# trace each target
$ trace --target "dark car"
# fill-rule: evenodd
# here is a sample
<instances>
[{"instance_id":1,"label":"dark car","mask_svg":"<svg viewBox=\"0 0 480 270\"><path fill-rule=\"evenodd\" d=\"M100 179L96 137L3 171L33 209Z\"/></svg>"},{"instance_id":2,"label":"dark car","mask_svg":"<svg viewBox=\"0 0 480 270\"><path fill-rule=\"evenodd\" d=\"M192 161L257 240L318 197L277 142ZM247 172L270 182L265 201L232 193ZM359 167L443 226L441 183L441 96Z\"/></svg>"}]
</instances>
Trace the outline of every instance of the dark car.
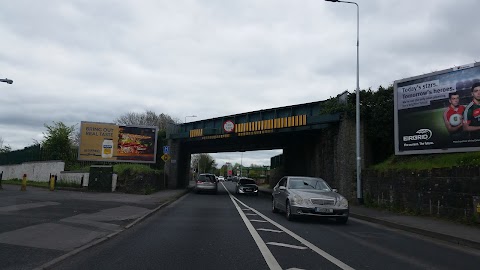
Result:
<instances>
[{"instance_id":1,"label":"dark car","mask_svg":"<svg viewBox=\"0 0 480 270\"><path fill-rule=\"evenodd\" d=\"M237 183L236 186L236 194L251 194L258 195L258 187L255 181L255 180L248 178L239 178Z\"/></svg>"}]
</instances>

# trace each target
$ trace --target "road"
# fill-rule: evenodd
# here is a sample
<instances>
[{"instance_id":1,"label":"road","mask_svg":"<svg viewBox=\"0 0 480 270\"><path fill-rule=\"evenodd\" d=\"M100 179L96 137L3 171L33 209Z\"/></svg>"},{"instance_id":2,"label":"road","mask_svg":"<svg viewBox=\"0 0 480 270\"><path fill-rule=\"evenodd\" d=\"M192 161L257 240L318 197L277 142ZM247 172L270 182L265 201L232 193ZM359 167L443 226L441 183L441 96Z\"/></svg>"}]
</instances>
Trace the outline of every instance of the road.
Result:
<instances>
[{"instance_id":1,"label":"road","mask_svg":"<svg viewBox=\"0 0 480 270\"><path fill-rule=\"evenodd\" d=\"M190 193L133 228L106 242L78 254L56 265L53 269L304 269L480 269L480 251L448 244L351 218L346 225L340 225L333 222L309 218L291 222L287 221L283 215L271 213L270 196L262 194L255 196L234 196L234 183L227 182L219 184L219 191L217 195Z\"/></svg>"}]
</instances>

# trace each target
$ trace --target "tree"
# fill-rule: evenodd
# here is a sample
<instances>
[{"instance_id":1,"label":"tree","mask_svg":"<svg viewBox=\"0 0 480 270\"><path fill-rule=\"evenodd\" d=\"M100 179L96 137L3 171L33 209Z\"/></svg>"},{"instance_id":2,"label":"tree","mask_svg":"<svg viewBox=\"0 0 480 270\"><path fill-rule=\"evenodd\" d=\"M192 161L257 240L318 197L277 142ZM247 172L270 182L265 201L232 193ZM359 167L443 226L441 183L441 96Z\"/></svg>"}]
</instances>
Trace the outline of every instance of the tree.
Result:
<instances>
[{"instance_id":1,"label":"tree","mask_svg":"<svg viewBox=\"0 0 480 270\"><path fill-rule=\"evenodd\" d=\"M42 133L44 137L41 143L44 153L45 158L53 160L62 160L68 163L73 162L74 158L72 154L73 148L73 139L75 128L75 126L67 126L62 122L53 122L53 125L44 124L47 131Z\"/></svg>"},{"instance_id":2,"label":"tree","mask_svg":"<svg viewBox=\"0 0 480 270\"><path fill-rule=\"evenodd\" d=\"M373 146L380 145L383 147L371 147L372 157L373 164L383 161L394 153L394 105L393 84L387 88L380 86L376 92L371 89L360 91L360 100L361 120L365 133L367 141ZM347 103L340 102L338 97L331 98L322 104L322 113L327 114L341 112L345 113L348 118L355 119L356 97L356 93L349 93Z\"/></svg>"},{"instance_id":3,"label":"tree","mask_svg":"<svg viewBox=\"0 0 480 270\"><path fill-rule=\"evenodd\" d=\"M4 141L2 137L0 137L0 153L6 153L11 152L11 147L8 145L4 145Z\"/></svg>"},{"instance_id":4,"label":"tree","mask_svg":"<svg viewBox=\"0 0 480 270\"><path fill-rule=\"evenodd\" d=\"M193 169L199 170L198 173L216 173L216 167L217 165L214 160L213 157L208 154L196 154L192 156L191 165Z\"/></svg>"},{"instance_id":5,"label":"tree","mask_svg":"<svg viewBox=\"0 0 480 270\"><path fill-rule=\"evenodd\" d=\"M157 115L155 112L148 110L143 113L130 112L122 115L113 121L117 124L124 125L130 125L153 126L157 126L161 130L166 130L170 124L175 124L181 122L177 119L173 119L171 116L162 113Z\"/></svg>"}]
</instances>

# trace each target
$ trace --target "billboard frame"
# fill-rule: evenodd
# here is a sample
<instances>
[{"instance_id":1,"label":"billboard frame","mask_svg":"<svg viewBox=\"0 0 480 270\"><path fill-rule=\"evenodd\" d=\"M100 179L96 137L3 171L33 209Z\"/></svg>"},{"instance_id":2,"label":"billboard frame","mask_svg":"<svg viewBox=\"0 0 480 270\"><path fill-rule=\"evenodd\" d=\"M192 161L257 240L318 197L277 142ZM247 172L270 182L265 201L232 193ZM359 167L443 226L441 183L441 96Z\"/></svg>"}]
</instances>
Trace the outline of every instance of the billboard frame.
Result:
<instances>
[{"instance_id":1,"label":"billboard frame","mask_svg":"<svg viewBox=\"0 0 480 270\"><path fill-rule=\"evenodd\" d=\"M393 85L394 85L394 139L395 155L404 155L427 154L449 153L470 152L479 151L480 147L465 147L442 149L431 149L419 150L399 151L399 134L398 111L398 84L405 82L421 79L427 77L446 74L448 73L455 72L471 68L475 68L480 67L480 62L476 62L459 66L429 73L406 78L394 81Z\"/></svg>"},{"instance_id":2,"label":"billboard frame","mask_svg":"<svg viewBox=\"0 0 480 270\"><path fill-rule=\"evenodd\" d=\"M80 135L77 159L79 161L101 162L118 163L136 163L145 164L143 163L153 164L157 163L157 154L158 138L158 134L159 130L158 126L154 126L132 125L120 125L113 123L100 122L90 121L81 121L80 124L80 133L82 129L82 124L86 123L95 124L100 124L115 125L119 127L123 127L144 128L155 129L154 150L153 157L153 161L149 161L125 160L102 160L82 159L80 153L81 148L80 147L82 144L82 139L81 141L82 136Z\"/></svg>"}]
</instances>

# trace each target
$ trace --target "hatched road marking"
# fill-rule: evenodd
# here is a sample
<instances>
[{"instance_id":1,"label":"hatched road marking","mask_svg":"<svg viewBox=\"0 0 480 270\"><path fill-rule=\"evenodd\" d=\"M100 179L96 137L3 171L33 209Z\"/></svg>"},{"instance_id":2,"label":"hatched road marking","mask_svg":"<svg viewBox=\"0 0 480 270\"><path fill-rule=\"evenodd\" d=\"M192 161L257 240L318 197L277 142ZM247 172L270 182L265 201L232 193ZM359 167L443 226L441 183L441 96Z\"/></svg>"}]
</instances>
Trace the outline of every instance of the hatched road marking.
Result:
<instances>
[{"instance_id":1,"label":"hatched road marking","mask_svg":"<svg viewBox=\"0 0 480 270\"><path fill-rule=\"evenodd\" d=\"M254 222L266 223L269 221L262 220L252 219L249 221Z\"/></svg>"},{"instance_id":2,"label":"hatched road marking","mask_svg":"<svg viewBox=\"0 0 480 270\"><path fill-rule=\"evenodd\" d=\"M307 249L307 247L301 246L292 245L288 244L273 242L268 242L265 244L270 245L279 246L284 247L298 249L302 250Z\"/></svg>"},{"instance_id":3,"label":"hatched road marking","mask_svg":"<svg viewBox=\"0 0 480 270\"><path fill-rule=\"evenodd\" d=\"M269 249L263 240L253 226L241 209L238 204L234 199L234 197L222 183L221 183L229 195L233 203L241 217L251 235L253 239L257 245L268 266L272 270L282 270L282 268Z\"/></svg>"},{"instance_id":4,"label":"hatched road marking","mask_svg":"<svg viewBox=\"0 0 480 270\"><path fill-rule=\"evenodd\" d=\"M251 209L255 213L256 213L265 220L275 226L295 239L321 256L326 259L340 268L344 270L353 270L355 269L339 260L323 250L306 240L289 230L283 226L267 217L255 209L250 207L235 197L233 195L231 198L235 200L245 207Z\"/></svg>"},{"instance_id":5,"label":"hatched road marking","mask_svg":"<svg viewBox=\"0 0 480 270\"><path fill-rule=\"evenodd\" d=\"M260 231L273 232L277 233L281 233L284 231L270 229L260 228L256 230Z\"/></svg>"}]
</instances>

